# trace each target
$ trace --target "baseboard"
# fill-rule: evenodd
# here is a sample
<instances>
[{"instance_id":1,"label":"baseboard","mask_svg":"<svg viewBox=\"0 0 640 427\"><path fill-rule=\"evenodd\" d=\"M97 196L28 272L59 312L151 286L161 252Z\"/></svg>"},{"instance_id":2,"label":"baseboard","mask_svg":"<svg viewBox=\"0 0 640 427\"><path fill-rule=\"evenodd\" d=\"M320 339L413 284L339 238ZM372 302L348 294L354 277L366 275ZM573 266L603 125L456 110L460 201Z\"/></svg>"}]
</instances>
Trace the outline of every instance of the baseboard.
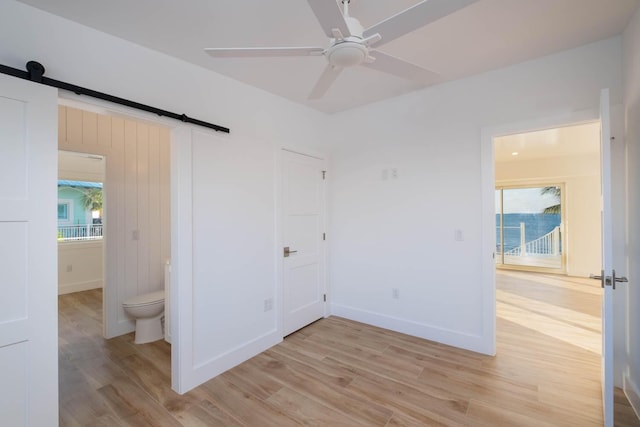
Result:
<instances>
[{"instance_id":1,"label":"baseboard","mask_svg":"<svg viewBox=\"0 0 640 427\"><path fill-rule=\"evenodd\" d=\"M468 350L483 354L492 355L491 338L483 336L463 333L413 321L342 305L338 304L331 304L331 314L337 316L386 329Z\"/></svg>"},{"instance_id":2,"label":"baseboard","mask_svg":"<svg viewBox=\"0 0 640 427\"><path fill-rule=\"evenodd\" d=\"M172 388L178 393L183 394L216 376L236 366L281 342L283 338L277 330L273 330L259 337L215 357L195 365L190 366L186 369L182 369L182 379L181 384L174 384Z\"/></svg>"},{"instance_id":3,"label":"baseboard","mask_svg":"<svg viewBox=\"0 0 640 427\"><path fill-rule=\"evenodd\" d=\"M70 293L83 291L95 289L102 288L103 286L102 280L93 280L95 281L80 282L68 284L60 285L59 284L58 295L68 294Z\"/></svg>"},{"instance_id":4,"label":"baseboard","mask_svg":"<svg viewBox=\"0 0 640 427\"><path fill-rule=\"evenodd\" d=\"M628 374L625 374L623 378L623 388L624 392L628 399L637 417L640 418L640 390L635 382L631 380Z\"/></svg>"}]
</instances>

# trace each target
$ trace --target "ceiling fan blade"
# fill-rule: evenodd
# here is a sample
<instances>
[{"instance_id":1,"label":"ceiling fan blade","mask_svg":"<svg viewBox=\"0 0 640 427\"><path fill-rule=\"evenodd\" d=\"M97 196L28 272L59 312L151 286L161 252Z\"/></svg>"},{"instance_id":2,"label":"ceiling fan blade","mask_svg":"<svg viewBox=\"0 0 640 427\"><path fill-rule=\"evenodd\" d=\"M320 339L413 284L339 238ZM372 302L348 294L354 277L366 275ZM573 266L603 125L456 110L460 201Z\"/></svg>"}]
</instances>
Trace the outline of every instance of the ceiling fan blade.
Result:
<instances>
[{"instance_id":1,"label":"ceiling fan blade","mask_svg":"<svg viewBox=\"0 0 640 427\"><path fill-rule=\"evenodd\" d=\"M440 79L440 75L437 73L381 52L375 51L370 54L376 59L372 62L367 62L360 64L366 67L390 74L409 80L424 84L432 84L436 82Z\"/></svg>"},{"instance_id":2,"label":"ceiling fan blade","mask_svg":"<svg viewBox=\"0 0 640 427\"><path fill-rule=\"evenodd\" d=\"M260 48L205 48L204 50L210 55L214 57L272 57L295 56L321 55L325 49L320 47L264 47Z\"/></svg>"},{"instance_id":3,"label":"ceiling fan blade","mask_svg":"<svg viewBox=\"0 0 640 427\"><path fill-rule=\"evenodd\" d=\"M332 66L331 64L328 64L324 70L310 94L308 98L311 99L318 99L322 97L333 83L341 72L342 68Z\"/></svg>"},{"instance_id":4,"label":"ceiling fan blade","mask_svg":"<svg viewBox=\"0 0 640 427\"><path fill-rule=\"evenodd\" d=\"M328 38L335 38L334 34L332 30L336 28L341 32L344 37L350 36L351 34L342 12L334 0L307 0L321 26Z\"/></svg>"},{"instance_id":5,"label":"ceiling fan blade","mask_svg":"<svg viewBox=\"0 0 640 427\"><path fill-rule=\"evenodd\" d=\"M366 29L363 34L364 38L369 37L377 33L381 34L382 40L376 46L381 46L395 39L418 29L445 16L446 16L479 0L425 0L397 14Z\"/></svg>"}]
</instances>

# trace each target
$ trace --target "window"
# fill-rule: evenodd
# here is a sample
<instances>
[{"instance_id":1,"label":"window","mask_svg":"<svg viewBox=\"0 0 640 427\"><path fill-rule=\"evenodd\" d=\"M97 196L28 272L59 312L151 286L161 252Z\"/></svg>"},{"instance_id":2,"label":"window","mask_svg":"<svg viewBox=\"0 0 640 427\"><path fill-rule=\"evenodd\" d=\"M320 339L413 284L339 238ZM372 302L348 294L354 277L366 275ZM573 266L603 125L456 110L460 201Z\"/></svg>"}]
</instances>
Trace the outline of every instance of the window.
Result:
<instances>
[{"instance_id":1,"label":"window","mask_svg":"<svg viewBox=\"0 0 640 427\"><path fill-rule=\"evenodd\" d=\"M58 220L61 220L68 221L69 217L69 204L67 203L59 203L58 206Z\"/></svg>"},{"instance_id":2,"label":"window","mask_svg":"<svg viewBox=\"0 0 640 427\"><path fill-rule=\"evenodd\" d=\"M58 199L58 224L73 224L73 201L68 199Z\"/></svg>"}]
</instances>

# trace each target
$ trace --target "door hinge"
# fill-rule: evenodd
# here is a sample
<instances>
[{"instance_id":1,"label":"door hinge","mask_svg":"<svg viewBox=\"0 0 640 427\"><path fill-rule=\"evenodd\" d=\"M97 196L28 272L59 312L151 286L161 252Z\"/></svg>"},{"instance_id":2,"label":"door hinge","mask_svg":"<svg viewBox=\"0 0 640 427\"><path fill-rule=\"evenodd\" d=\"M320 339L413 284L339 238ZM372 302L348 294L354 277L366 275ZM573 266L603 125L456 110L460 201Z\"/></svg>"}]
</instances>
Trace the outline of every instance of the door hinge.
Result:
<instances>
[{"instance_id":1,"label":"door hinge","mask_svg":"<svg viewBox=\"0 0 640 427\"><path fill-rule=\"evenodd\" d=\"M323 237L322 235L323 238L323 241L326 240L326 233L323 233Z\"/></svg>"},{"instance_id":2,"label":"door hinge","mask_svg":"<svg viewBox=\"0 0 640 427\"><path fill-rule=\"evenodd\" d=\"M323 297L324 302L326 302L327 298L326 294L324 294Z\"/></svg>"},{"instance_id":3,"label":"door hinge","mask_svg":"<svg viewBox=\"0 0 640 427\"><path fill-rule=\"evenodd\" d=\"M326 179L326 171L323 170L322 173L322 178L323 180Z\"/></svg>"}]
</instances>

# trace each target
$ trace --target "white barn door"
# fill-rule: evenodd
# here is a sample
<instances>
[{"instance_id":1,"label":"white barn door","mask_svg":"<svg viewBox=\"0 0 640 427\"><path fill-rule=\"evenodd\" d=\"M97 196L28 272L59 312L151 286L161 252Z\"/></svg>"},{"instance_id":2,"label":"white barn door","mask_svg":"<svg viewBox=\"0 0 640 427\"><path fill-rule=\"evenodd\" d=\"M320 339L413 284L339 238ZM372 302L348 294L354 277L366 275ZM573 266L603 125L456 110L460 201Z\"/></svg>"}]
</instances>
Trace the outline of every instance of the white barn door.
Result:
<instances>
[{"instance_id":1,"label":"white barn door","mask_svg":"<svg viewBox=\"0 0 640 427\"><path fill-rule=\"evenodd\" d=\"M16 78L0 75L0 290L2 297L0 301L0 426L58 426L57 276L56 202L57 198L57 90Z\"/></svg>"}]
</instances>

